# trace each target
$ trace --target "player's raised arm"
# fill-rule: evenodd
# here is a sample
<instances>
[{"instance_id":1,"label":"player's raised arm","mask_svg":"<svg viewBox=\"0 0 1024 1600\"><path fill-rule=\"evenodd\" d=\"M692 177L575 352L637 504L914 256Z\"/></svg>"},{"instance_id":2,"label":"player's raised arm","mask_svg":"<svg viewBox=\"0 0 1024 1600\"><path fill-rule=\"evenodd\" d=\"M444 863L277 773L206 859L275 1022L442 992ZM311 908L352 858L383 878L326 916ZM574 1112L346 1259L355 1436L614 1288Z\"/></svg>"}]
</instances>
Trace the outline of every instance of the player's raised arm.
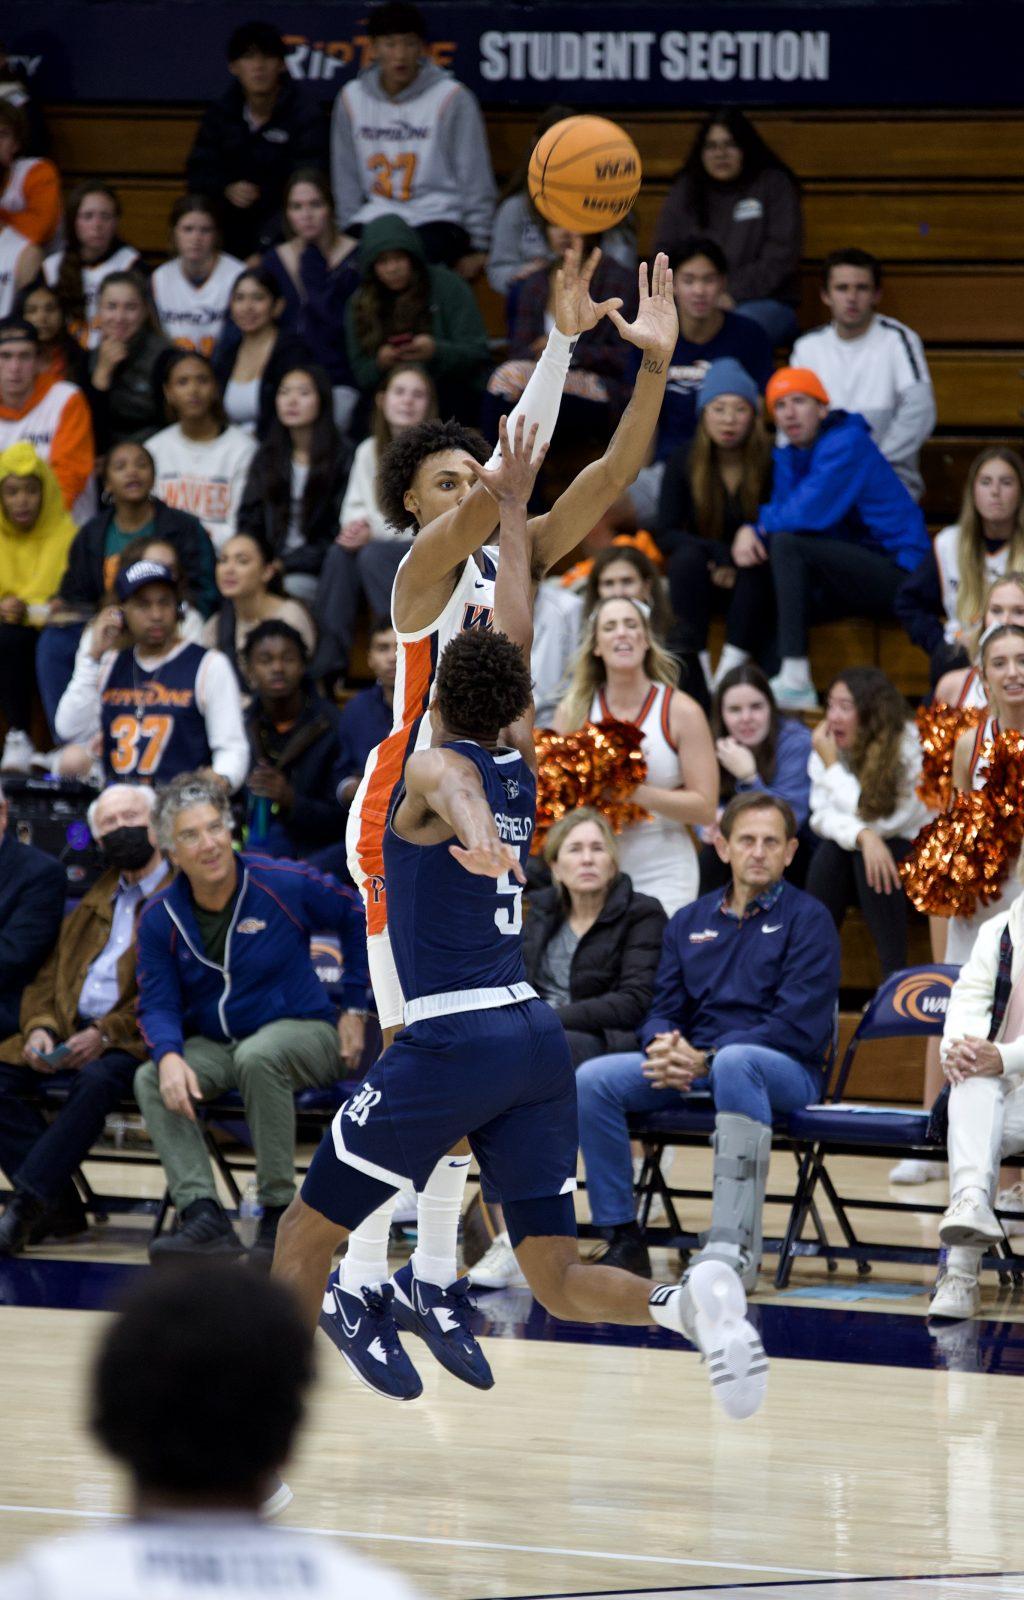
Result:
<instances>
[{"instance_id":1,"label":"player's raised arm","mask_svg":"<svg viewBox=\"0 0 1024 1600\"><path fill-rule=\"evenodd\" d=\"M519 883L526 883L517 848L501 840L477 767L454 751L441 748L415 753L407 763L405 773L405 795L394 816L397 832L412 842L435 843L454 834L456 842L449 846L450 854L472 874L498 878L510 871ZM432 837L431 820L438 820L445 830L441 839Z\"/></svg>"},{"instance_id":2,"label":"player's raised arm","mask_svg":"<svg viewBox=\"0 0 1024 1600\"><path fill-rule=\"evenodd\" d=\"M522 417L528 427L536 426L538 447L550 441L558 416L562 393L576 339L596 325L605 315L618 315L621 301L617 298L595 303L589 292L602 253L595 249L584 264L579 245L568 250L555 282L555 325L522 395L507 420L512 430ZM477 485L453 508L422 528L399 578L402 588L413 592L428 584L433 585L460 566L488 537L498 521L496 502ZM500 447L496 447L486 465L493 467L500 465Z\"/></svg>"},{"instance_id":3,"label":"player's raised arm","mask_svg":"<svg viewBox=\"0 0 1024 1600\"><path fill-rule=\"evenodd\" d=\"M532 522L534 576L541 577L559 559L571 551L636 477L646 461L662 405L670 363L679 335L679 323L667 255L660 253L656 256L648 285L647 263L639 264L639 309L635 321L628 324L617 309L608 312L623 337L640 348L642 356L633 395L603 456L580 473L547 514Z\"/></svg>"},{"instance_id":4,"label":"player's raised arm","mask_svg":"<svg viewBox=\"0 0 1024 1600\"><path fill-rule=\"evenodd\" d=\"M528 660L533 642L533 611L535 588L530 569L530 542L527 529L527 505L547 450L547 444L537 444L538 426L533 423L527 432L525 419L520 417L511 430L505 418L499 424L499 463L485 467L472 463L473 474L496 502L500 518L500 559L495 586L494 628L520 647Z\"/></svg>"}]
</instances>

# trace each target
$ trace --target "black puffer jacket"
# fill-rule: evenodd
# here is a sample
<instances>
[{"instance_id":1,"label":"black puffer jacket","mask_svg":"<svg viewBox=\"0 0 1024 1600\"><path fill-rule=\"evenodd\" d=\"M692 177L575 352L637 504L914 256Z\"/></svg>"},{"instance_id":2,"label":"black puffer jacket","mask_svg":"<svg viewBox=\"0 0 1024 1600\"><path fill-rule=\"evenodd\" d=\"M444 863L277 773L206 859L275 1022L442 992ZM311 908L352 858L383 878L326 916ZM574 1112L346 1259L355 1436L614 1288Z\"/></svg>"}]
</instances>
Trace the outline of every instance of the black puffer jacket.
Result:
<instances>
[{"instance_id":1,"label":"black puffer jacket","mask_svg":"<svg viewBox=\"0 0 1024 1600\"><path fill-rule=\"evenodd\" d=\"M636 1031L649 1009L667 919L662 906L653 898L634 892L629 877L621 872L613 879L602 913L577 944L570 973L570 1003L554 1008L566 1031L575 1067L592 1055L639 1049ZM523 952L528 980L536 983L545 948L564 920L562 891L556 886L529 895L523 935Z\"/></svg>"}]
</instances>

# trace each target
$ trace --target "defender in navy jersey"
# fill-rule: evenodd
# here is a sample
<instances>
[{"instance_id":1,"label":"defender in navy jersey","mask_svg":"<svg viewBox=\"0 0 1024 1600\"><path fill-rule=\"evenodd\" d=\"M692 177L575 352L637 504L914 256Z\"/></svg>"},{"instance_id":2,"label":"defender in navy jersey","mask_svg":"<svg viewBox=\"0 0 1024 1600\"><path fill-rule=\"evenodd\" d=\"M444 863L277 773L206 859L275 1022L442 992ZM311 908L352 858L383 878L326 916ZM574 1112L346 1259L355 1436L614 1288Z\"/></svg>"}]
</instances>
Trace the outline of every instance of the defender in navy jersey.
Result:
<instances>
[{"instance_id":1,"label":"defender in navy jersey","mask_svg":"<svg viewBox=\"0 0 1024 1600\"><path fill-rule=\"evenodd\" d=\"M440 657L431 716L436 744L411 756L392 806L385 838L394 954L406 999L406 1026L337 1115L279 1229L274 1271L298 1293L310 1323L327 1331L357 1376L396 1399L413 1399L422 1389L399 1340L395 1321L434 1345L465 1333L470 1304L463 1279L442 1294L403 1268L388 1282L351 1295L329 1271L340 1241L405 1180L420 1184L461 1135L468 1134L488 1195L502 1204L511 1241L530 1286L551 1314L568 1320L660 1324L692 1337L707 1356L714 1393L730 1416L748 1416L760 1406L768 1363L746 1313L739 1277L721 1262L702 1262L681 1285L656 1285L632 1273L579 1261L572 1191L576 1188L577 1134L575 1081L562 1025L525 980L520 944L521 894L534 819L535 782L528 647L532 608L525 507L536 470L519 426L513 449L503 429L503 463L477 473L501 506L503 552L496 595L496 618L514 627L516 643L501 632L461 632Z\"/></svg>"}]
</instances>

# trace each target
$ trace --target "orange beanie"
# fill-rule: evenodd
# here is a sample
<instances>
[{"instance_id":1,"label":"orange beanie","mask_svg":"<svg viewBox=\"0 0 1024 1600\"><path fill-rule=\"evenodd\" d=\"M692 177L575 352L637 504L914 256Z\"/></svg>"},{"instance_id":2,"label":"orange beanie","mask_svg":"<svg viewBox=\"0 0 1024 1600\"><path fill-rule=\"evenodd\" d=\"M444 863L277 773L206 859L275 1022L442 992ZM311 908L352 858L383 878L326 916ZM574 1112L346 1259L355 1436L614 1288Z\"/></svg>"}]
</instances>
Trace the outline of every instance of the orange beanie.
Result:
<instances>
[{"instance_id":1,"label":"orange beanie","mask_svg":"<svg viewBox=\"0 0 1024 1600\"><path fill-rule=\"evenodd\" d=\"M769 381L766 390L766 403L770 414L774 414L775 406L780 398L793 394L802 394L815 399L827 406L830 402L829 397L819 377L810 369L794 367L785 367L777 370Z\"/></svg>"}]
</instances>

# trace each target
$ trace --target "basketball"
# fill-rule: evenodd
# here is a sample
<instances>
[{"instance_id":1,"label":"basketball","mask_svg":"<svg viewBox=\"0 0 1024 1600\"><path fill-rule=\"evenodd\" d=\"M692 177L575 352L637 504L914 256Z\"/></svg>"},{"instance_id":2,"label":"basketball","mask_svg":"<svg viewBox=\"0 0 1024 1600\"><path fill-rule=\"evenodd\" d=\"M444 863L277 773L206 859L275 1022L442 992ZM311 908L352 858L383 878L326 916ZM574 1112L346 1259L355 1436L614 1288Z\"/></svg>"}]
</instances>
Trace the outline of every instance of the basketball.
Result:
<instances>
[{"instance_id":1,"label":"basketball","mask_svg":"<svg viewBox=\"0 0 1024 1600\"><path fill-rule=\"evenodd\" d=\"M531 156L528 173L528 189L534 204L544 218L575 233L594 234L616 225L628 215L639 193L642 174L639 152L630 137L612 121L589 114L562 119L541 136Z\"/></svg>"}]
</instances>

